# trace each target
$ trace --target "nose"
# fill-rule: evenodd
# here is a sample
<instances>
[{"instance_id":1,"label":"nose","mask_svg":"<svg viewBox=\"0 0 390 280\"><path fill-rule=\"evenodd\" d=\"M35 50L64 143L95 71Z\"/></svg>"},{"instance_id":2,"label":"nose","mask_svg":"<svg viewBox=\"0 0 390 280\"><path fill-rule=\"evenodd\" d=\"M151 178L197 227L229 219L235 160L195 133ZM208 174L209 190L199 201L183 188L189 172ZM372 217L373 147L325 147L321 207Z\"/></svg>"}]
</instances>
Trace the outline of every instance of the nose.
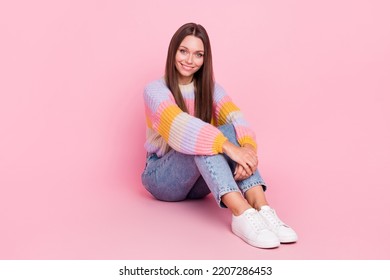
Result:
<instances>
[{"instance_id":1,"label":"nose","mask_svg":"<svg viewBox=\"0 0 390 280\"><path fill-rule=\"evenodd\" d=\"M192 64L193 60L193 54L189 54L187 57L186 61L188 64Z\"/></svg>"}]
</instances>

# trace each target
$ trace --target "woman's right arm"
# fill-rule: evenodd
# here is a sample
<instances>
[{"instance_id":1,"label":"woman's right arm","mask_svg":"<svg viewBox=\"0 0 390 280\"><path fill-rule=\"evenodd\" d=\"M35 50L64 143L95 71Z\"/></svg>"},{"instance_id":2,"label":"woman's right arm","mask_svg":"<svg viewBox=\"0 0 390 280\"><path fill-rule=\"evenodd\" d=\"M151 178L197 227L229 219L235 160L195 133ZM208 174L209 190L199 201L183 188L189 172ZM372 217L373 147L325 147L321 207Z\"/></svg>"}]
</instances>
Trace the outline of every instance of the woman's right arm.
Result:
<instances>
[{"instance_id":1,"label":"woman's right arm","mask_svg":"<svg viewBox=\"0 0 390 280\"><path fill-rule=\"evenodd\" d=\"M145 89L144 94L144 98L147 122L148 127L157 132L168 144L173 149L182 153L196 155L210 155L222 153L222 145L227 139L218 129L211 125L182 111L177 105L172 94L162 80L151 82Z\"/></svg>"}]
</instances>

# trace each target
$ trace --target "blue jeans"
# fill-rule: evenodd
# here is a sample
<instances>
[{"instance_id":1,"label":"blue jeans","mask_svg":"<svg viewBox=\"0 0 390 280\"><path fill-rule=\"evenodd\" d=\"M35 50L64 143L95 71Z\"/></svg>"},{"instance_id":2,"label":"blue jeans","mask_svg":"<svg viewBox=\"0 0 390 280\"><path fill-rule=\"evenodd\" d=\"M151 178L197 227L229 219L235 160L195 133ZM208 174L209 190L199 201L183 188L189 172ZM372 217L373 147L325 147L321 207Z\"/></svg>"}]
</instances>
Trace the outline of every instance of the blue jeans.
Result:
<instances>
[{"instance_id":1,"label":"blue jeans","mask_svg":"<svg viewBox=\"0 0 390 280\"><path fill-rule=\"evenodd\" d=\"M265 192L266 186L258 170L250 177L241 181L235 181L233 173L235 169L236 163L224 154L220 154L209 156L186 155L171 149L169 152L160 158L155 154L147 155L146 166L142 174L142 182L144 186L156 199L166 201L179 201L187 199L196 199L203 198L211 192L220 207L226 207L221 200L222 195L231 192L239 192L244 193L252 187L261 185ZM235 131L233 125L228 124L217 128L234 144L238 146Z\"/></svg>"}]
</instances>

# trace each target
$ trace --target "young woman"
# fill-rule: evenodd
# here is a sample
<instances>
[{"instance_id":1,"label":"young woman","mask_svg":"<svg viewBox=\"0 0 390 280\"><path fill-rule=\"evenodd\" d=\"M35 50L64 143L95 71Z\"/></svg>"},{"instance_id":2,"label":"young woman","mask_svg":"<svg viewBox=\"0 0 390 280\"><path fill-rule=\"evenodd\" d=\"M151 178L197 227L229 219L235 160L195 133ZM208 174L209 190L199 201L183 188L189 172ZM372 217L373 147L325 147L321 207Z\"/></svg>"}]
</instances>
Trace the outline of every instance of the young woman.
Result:
<instances>
[{"instance_id":1,"label":"young woman","mask_svg":"<svg viewBox=\"0 0 390 280\"><path fill-rule=\"evenodd\" d=\"M147 153L146 166L142 176L143 185L156 199L167 201L177 201L203 198L211 192L220 207L227 207L232 213L232 232L251 245L260 248L276 248L282 243L289 243L297 241L297 233L280 220L273 209L269 206L264 193L266 186L257 169L258 163L254 131L250 129L241 112L221 86L214 82L210 41L207 32L201 25L189 23L180 27L173 36L169 46L164 77L147 85L144 92L147 129L147 137L145 145Z\"/></svg>"}]
</instances>

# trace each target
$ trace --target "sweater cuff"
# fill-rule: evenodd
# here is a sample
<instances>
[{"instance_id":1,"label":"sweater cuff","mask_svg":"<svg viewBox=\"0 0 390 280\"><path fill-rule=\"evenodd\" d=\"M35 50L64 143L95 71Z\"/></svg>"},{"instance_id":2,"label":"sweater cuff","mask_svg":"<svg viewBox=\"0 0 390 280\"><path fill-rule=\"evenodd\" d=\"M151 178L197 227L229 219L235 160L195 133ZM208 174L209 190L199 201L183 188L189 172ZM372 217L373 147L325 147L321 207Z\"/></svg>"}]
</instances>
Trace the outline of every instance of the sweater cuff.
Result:
<instances>
[{"instance_id":1,"label":"sweater cuff","mask_svg":"<svg viewBox=\"0 0 390 280\"><path fill-rule=\"evenodd\" d=\"M224 153L223 152L222 145L228 140L222 133L219 133L215 139L212 149L214 154Z\"/></svg>"},{"instance_id":2,"label":"sweater cuff","mask_svg":"<svg viewBox=\"0 0 390 280\"><path fill-rule=\"evenodd\" d=\"M245 136L238 140L238 141L241 147L242 146L245 144L249 144L252 145L257 151L257 145L255 141L252 137L248 136Z\"/></svg>"}]
</instances>

